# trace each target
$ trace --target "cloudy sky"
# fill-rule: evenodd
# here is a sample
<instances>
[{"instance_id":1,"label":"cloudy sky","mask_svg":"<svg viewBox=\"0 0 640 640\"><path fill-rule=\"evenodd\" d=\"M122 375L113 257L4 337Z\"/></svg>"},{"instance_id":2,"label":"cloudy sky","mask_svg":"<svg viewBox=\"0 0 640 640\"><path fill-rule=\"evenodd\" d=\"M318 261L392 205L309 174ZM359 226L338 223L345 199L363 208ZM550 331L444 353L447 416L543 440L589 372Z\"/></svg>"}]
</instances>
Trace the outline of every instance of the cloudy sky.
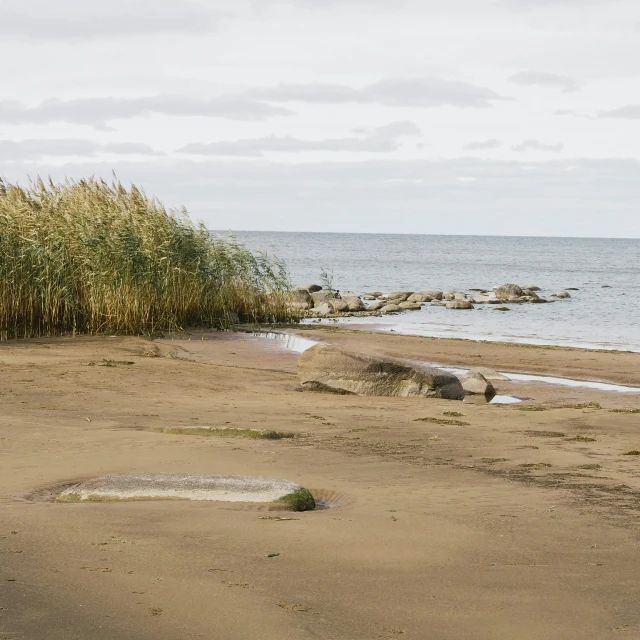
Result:
<instances>
[{"instance_id":1,"label":"cloudy sky","mask_svg":"<svg viewBox=\"0 0 640 640\"><path fill-rule=\"evenodd\" d=\"M192 215L214 229L640 237L640 2L634 0L206 0L31 0L0 0L0 56L4 63L0 93L0 176L25 183L29 176L50 175L56 178L116 174L125 182L134 181L172 206L185 205Z\"/></svg>"}]
</instances>

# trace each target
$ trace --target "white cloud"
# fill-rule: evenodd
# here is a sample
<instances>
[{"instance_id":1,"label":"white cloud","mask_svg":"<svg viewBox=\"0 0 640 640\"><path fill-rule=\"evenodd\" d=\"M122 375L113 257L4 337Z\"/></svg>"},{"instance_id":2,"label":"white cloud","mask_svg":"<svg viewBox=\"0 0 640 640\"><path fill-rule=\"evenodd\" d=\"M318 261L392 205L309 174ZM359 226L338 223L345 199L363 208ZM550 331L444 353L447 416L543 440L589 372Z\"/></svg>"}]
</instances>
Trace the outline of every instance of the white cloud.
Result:
<instances>
[{"instance_id":1,"label":"white cloud","mask_svg":"<svg viewBox=\"0 0 640 640\"><path fill-rule=\"evenodd\" d=\"M292 111L284 108L270 105L248 98L222 98L202 99L171 95L160 95L137 98L81 98L70 100L63 100L52 98L32 107L16 101L0 101L0 123L9 124L46 124L58 122L87 125L102 129L108 129L111 121L152 115L217 117L243 121L260 121L270 117L292 115Z\"/></svg>"},{"instance_id":2,"label":"white cloud","mask_svg":"<svg viewBox=\"0 0 640 640\"><path fill-rule=\"evenodd\" d=\"M0 140L0 161L22 162L27 161L37 161L45 158L77 156L90 157L102 154L159 156L164 154L155 150L148 145L140 143L99 143L87 140L71 139L30 139L22 141Z\"/></svg>"},{"instance_id":3,"label":"white cloud","mask_svg":"<svg viewBox=\"0 0 640 640\"><path fill-rule=\"evenodd\" d=\"M207 9L202 4L188 0L173 1L169 0L111 0L107 3L95 3L84 0L31 0L21 3L11 0L0 0L0 37L10 39L23 39L66 42L70 39L89 40L97 38L181 33L190 35L211 32L217 28L220 17Z\"/></svg>"},{"instance_id":4,"label":"white cloud","mask_svg":"<svg viewBox=\"0 0 640 640\"><path fill-rule=\"evenodd\" d=\"M512 147L513 150L519 152L533 151L556 152L562 151L564 147L561 143L551 144L545 143L532 139L528 139Z\"/></svg>"},{"instance_id":5,"label":"white cloud","mask_svg":"<svg viewBox=\"0 0 640 640\"><path fill-rule=\"evenodd\" d=\"M514 84L525 86L534 86L554 88L560 89L565 92L573 92L578 90L578 84L572 79L566 76L552 73L533 71L521 71L509 77L508 81Z\"/></svg>"},{"instance_id":6,"label":"white cloud","mask_svg":"<svg viewBox=\"0 0 640 640\"><path fill-rule=\"evenodd\" d=\"M277 102L288 102L293 101L314 104L341 104L345 103L378 104L387 106L422 107L435 107L446 106L484 108L491 107L495 101L511 100L491 89L466 82L456 81L433 77L422 77L418 78L387 78L359 88L335 84L282 84L274 87L249 90L248 95L259 99Z\"/></svg>"},{"instance_id":7,"label":"white cloud","mask_svg":"<svg viewBox=\"0 0 640 640\"><path fill-rule=\"evenodd\" d=\"M265 152L290 152L295 153L313 151L358 152L381 152L386 153L396 151L399 147L399 138L406 136L420 135L420 130L414 123L406 121L399 121L373 130L362 136L335 138L315 140L304 140L289 136L269 136L261 138L205 143L192 143L178 149L179 153L195 155L212 156L229 156L262 157Z\"/></svg>"},{"instance_id":8,"label":"white cloud","mask_svg":"<svg viewBox=\"0 0 640 640\"><path fill-rule=\"evenodd\" d=\"M495 139L491 139L484 141L472 142L464 146L464 149L469 151L480 150L487 150L498 149L503 146L503 142L499 140Z\"/></svg>"}]
</instances>

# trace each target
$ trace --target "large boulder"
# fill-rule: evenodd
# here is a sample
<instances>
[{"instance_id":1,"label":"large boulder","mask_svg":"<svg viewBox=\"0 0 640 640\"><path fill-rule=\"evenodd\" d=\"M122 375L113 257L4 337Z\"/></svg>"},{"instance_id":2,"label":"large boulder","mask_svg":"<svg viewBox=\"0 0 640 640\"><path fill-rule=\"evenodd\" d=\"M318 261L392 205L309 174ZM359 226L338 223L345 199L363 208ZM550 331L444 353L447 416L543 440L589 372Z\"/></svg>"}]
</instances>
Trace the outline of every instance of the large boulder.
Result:
<instances>
[{"instance_id":1,"label":"large boulder","mask_svg":"<svg viewBox=\"0 0 640 640\"><path fill-rule=\"evenodd\" d=\"M475 309L472 303L466 300L454 300L446 303L446 309L456 309L460 310Z\"/></svg>"},{"instance_id":2,"label":"large boulder","mask_svg":"<svg viewBox=\"0 0 640 640\"><path fill-rule=\"evenodd\" d=\"M314 304L313 300L311 296L307 290L294 290L291 295L292 299L291 306L295 309L307 310L312 308Z\"/></svg>"},{"instance_id":3,"label":"large boulder","mask_svg":"<svg viewBox=\"0 0 640 640\"><path fill-rule=\"evenodd\" d=\"M297 371L300 382L304 390L369 396L430 397L458 400L464 399L464 391L458 379L452 374L431 367L419 368L392 360L362 355L324 344L317 344L301 354L298 360Z\"/></svg>"},{"instance_id":4,"label":"large boulder","mask_svg":"<svg viewBox=\"0 0 640 640\"><path fill-rule=\"evenodd\" d=\"M563 299L569 298L572 296L566 291L562 291L560 292L552 293L551 296L556 298Z\"/></svg>"},{"instance_id":5,"label":"large boulder","mask_svg":"<svg viewBox=\"0 0 640 640\"><path fill-rule=\"evenodd\" d=\"M514 300L519 298L523 296L523 289L519 286L515 284L503 284L505 285L500 285L495 288L495 294L497 298L504 300Z\"/></svg>"},{"instance_id":6,"label":"large boulder","mask_svg":"<svg viewBox=\"0 0 640 640\"><path fill-rule=\"evenodd\" d=\"M311 296L316 306L324 302L332 302L336 299L340 299L340 294L334 291L323 289L324 290L317 291L310 293Z\"/></svg>"},{"instance_id":7,"label":"large boulder","mask_svg":"<svg viewBox=\"0 0 640 640\"><path fill-rule=\"evenodd\" d=\"M427 302L431 302L434 298L421 293L415 293L407 298L407 302L414 303Z\"/></svg>"},{"instance_id":8,"label":"large boulder","mask_svg":"<svg viewBox=\"0 0 640 640\"><path fill-rule=\"evenodd\" d=\"M366 310L366 307L363 302L358 296L354 295L348 295L342 294L342 299L348 306L348 310L352 312L358 312Z\"/></svg>"},{"instance_id":9,"label":"large boulder","mask_svg":"<svg viewBox=\"0 0 640 640\"><path fill-rule=\"evenodd\" d=\"M377 301L367 307L368 310L373 311L377 311L382 309L389 304L385 301Z\"/></svg>"},{"instance_id":10,"label":"large boulder","mask_svg":"<svg viewBox=\"0 0 640 640\"><path fill-rule=\"evenodd\" d=\"M471 371L460 378L460 382L465 393L473 395L481 395L493 397L495 394L495 389L491 383L478 371Z\"/></svg>"},{"instance_id":11,"label":"large boulder","mask_svg":"<svg viewBox=\"0 0 640 640\"><path fill-rule=\"evenodd\" d=\"M304 285L299 285L295 287L296 290L301 291L307 291L308 293L312 293L323 290L321 286L316 284L302 284Z\"/></svg>"},{"instance_id":12,"label":"large boulder","mask_svg":"<svg viewBox=\"0 0 640 640\"><path fill-rule=\"evenodd\" d=\"M333 303L334 309L338 312L347 312L351 309L349 309L349 305L347 301L343 299L337 299L333 301Z\"/></svg>"},{"instance_id":13,"label":"large boulder","mask_svg":"<svg viewBox=\"0 0 640 640\"><path fill-rule=\"evenodd\" d=\"M336 312L333 303L329 302L322 302L314 308L314 312L319 316L327 316L334 315Z\"/></svg>"}]
</instances>

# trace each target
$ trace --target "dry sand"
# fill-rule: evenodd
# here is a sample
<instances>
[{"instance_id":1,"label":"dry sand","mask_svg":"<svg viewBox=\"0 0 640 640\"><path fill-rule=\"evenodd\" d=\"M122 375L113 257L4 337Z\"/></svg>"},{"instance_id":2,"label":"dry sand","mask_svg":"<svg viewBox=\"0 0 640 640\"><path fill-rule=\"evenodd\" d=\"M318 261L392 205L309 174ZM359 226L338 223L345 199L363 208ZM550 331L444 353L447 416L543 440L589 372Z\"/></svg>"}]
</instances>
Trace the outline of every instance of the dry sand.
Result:
<instances>
[{"instance_id":1,"label":"dry sand","mask_svg":"<svg viewBox=\"0 0 640 640\"><path fill-rule=\"evenodd\" d=\"M640 448L640 414L612 412L640 407L640 396L536 384L498 382L499 392L533 398L524 405L481 405L434 399L369 398L300 393L295 374L296 356L269 342L237 334L197 334L152 342L138 338L80 338L0 343L0 639L64 639L361 640L401 638L439 640L640 638L640 456L622 455ZM70 484L107 473L170 472L245 474L282 478L309 488L333 508L301 513L270 511L268 506L188 501L56 504L52 498ZM536 372L640 385L640 355L416 338L347 331L306 330L303 335L371 353L458 365L480 364L504 370ZM294 431L296 438L278 440L165 434L161 428L198 425ZM595 401L604 408L578 408Z\"/></svg>"}]
</instances>

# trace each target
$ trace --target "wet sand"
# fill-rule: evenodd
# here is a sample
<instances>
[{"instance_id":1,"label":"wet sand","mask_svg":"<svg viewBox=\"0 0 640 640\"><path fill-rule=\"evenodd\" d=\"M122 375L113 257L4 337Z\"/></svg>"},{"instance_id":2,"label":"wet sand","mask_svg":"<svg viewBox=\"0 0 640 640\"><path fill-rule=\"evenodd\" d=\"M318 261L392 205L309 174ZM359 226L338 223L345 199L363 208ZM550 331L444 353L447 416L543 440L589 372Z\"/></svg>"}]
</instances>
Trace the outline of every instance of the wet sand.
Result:
<instances>
[{"instance_id":1,"label":"wet sand","mask_svg":"<svg viewBox=\"0 0 640 640\"><path fill-rule=\"evenodd\" d=\"M486 405L437 400L340 396L300 393L295 374L296 355L269 341L241 334L195 334L154 341L137 338L79 338L0 343L0 638L21 639L313 639L429 638L442 640L516 638L602 639L640 636L638 528L640 517L640 456L623 454L640 448L640 415L612 411L640 407L640 396L532 383L499 382L499 393L531 398L519 405ZM640 385L640 354L598 352L303 328L298 334L366 352L460 366L484 365L506 371L531 372ZM265 505L175 501L57 504L51 498L71 483L105 474L149 471L251 474L287 479L310 489L333 508L301 513L272 511ZM165 434L159 429L187 425L271 429L296 433L296 438L279 440ZM598 403L602 408L580 408L583 403Z\"/></svg>"}]
</instances>

